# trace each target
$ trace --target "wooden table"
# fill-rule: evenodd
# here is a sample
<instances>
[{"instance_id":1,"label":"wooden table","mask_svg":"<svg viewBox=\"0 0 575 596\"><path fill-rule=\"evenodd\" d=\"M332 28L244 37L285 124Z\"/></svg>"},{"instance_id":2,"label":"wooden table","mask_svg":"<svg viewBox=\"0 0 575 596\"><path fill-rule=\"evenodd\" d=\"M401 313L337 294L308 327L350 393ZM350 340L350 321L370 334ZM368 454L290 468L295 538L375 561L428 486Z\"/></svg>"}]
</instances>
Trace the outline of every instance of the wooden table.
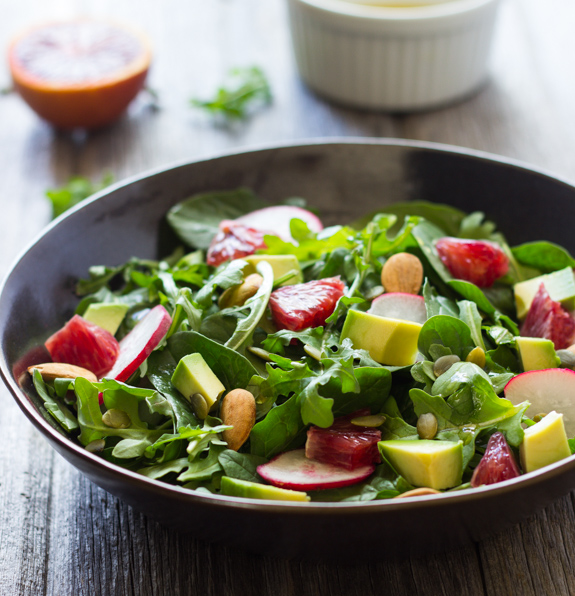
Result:
<instances>
[{"instance_id":1,"label":"wooden table","mask_svg":"<svg viewBox=\"0 0 575 596\"><path fill-rule=\"evenodd\" d=\"M284 0L201 0L153 2L149 0L84 0L80 14L71 0L50 3L39 0L4 2L0 27L0 47L5 47L11 35L31 22L76 14L105 15L141 26L153 39L156 59L149 83L160 95L161 110L155 112L142 97L116 126L86 137L57 133L39 119L14 95L0 96L0 202L0 266L3 273L20 250L49 222L50 208L43 191L62 184L74 173L98 180L106 170L118 179L173 162L197 159L231 149L324 136L381 136L434 141L475 148L530 162L575 181L575 75L573 70L575 6L571 0L505 0L501 8L490 83L477 95L463 103L428 113L396 116L355 111L327 104L308 90L298 78L292 58ZM5 388L0 390L0 595L180 595L275 594L279 595L456 594L575 594L575 492L558 501L516 527L471 547L422 558L343 566L269 559L202 543L159 526L89 482L54 453L22 415ZM211 121L188 107L188 98L209 95L232 66L260 65L269 75L275 98L273 105L233 130L215 127ZM0 86L8 81L7 69L0 70Z\"/></svg>"}]
</instances>

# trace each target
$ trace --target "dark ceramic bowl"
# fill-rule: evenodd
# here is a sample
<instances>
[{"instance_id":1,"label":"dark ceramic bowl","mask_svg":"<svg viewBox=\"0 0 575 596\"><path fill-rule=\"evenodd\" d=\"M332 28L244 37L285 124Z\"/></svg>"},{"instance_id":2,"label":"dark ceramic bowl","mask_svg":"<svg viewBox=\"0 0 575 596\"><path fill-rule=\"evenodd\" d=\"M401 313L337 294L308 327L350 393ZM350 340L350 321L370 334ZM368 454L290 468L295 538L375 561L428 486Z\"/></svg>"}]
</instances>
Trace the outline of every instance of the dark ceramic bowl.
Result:
<instances>
[{"instance_id":1,"label":"dark ceramic bowl","mask_svg":"<svg viewBox=\"0 0 575 596\"><path fill-rule=\"evenodd\" d=\"M575 187L533 169L487 155L427 144L382 140L336 140L244 152L164 169L111 187L48 227L19 259L5 280L0 299L1 373L22 411L59 453L101 487L159 521L204 538L268 554L326 559L368 559L447 548L475 540L513 524L575 487L575 458L570 458L535 473L497 485L438 496L362 503L298 503L263 501L199 494L129 472L88 452L62 434L40 408L24 366L40 358L33 350L72 315L77 301L72 290L76 278L84 275L92 264L116 265L135 255L152 259L172 248L163 217L171 205L199 191L248 187L271 202L299 195L321 210L327 223L346 222L382 206L401 200L427 200L447 203L467 211L481 210L496 221L512 243L538 239L553 240L575 252L575 240L570 222L575 221Z\"/></svg>"}]
</instances>

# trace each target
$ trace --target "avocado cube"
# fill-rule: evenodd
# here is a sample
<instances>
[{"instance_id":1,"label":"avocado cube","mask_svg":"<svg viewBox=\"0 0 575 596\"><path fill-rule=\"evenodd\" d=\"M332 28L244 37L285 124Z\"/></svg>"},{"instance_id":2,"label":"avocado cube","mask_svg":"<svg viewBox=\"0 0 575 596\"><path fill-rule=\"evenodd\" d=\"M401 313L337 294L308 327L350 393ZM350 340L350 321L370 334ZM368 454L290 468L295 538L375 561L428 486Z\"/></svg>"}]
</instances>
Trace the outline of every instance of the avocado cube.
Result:
<instances>
[{"instance_id":1,"label":"avocado cube","mask_svg":"<svg viewBox=\"0 0 575 596\"><path fill-rule=\"evenodd\" d=\"M214 406L225 391L225 387L207 364L200 353L193 353L182 358L179 362L172 376L171 382L190 402L199 418L205 418L209 410ZM197 394L201 395L202 399L198 399Z\"/></svg>"},{"instance_id":2,"label":"avocado cube","mask_svg":"<svg viewBox=\"0 0 575 596\"><path fill-rule=\"evenodd\" d=\"M378 445L381 453L402 476L412 485L418 487L427 487L439 490L451 488L461 484L463 468L463 456L462 441L457 442L434 440L389 440L379 442Z\"/></svg>"},{"instance_id":3,"label":"avocado cube","mask_svg":"<svg viewBox=\"0 0 575 596\"><path fill-rule=\"evenodd\" d=\"M304 492L280 488L232 478L224 475L221 479L221 494L246 498L291 501L309 501L310 497Z\"/></svg>"},{"instance_id":4,"label":"avocado cube","mask_svg":"<svg viewBox=\"0 0 575 596\"><path fill-rule=\"evenodd\" d=\"M375 361L385 365L398 366L408 366L414 363L417 353L418 338L422 325L414 322L384 317L355 310L349 310L342 330L341 339L350 338L355 348L367 350Z\"/></svg>"},{"instance_id":5,"label":"avocado cube","mask_svg":"<svg viewBox=\"0 0 575 596\"><path fill-rule=\"evenodd\" d=\"M528 312L534 297L542 283L543 283L552 300L560 302L565 309L570 310L575 310L575 279L573 271L569 266L565 268L548 274L542 275L514 285L514 292L516 305L517 315L519 319L524 319Z\"/></svg>"},{"instance_id":6,"label":"avocado cube","mask_svg":"<svg viewBox=\"0 0 575 596\"><path fill-rule=\"evenodd\" d=\"M518 350L522 366L524 371L541 370L560 367L560 360L556 353L553 342L550 340L542 338L522 337L516 337L516 346Z\"/></svg>"},{"instance_id":7,"label":"avocado cube","mask_svg":"<svg viewBox=\"0 0 575 596\"><path fill-rule=\"evenodd\" d=\"M113 335L115 335L129 308L128 304L116 303L95 303L89 305L83 316L84 319L108 331Z\"/></svg>"},{"instance_id":8,"label":"avocado cube","mask_svg":"<svg viewBox=\"0 0 575 596\"><path fill-rule=\"evenodd\" d=\"M295 272L294 276L286 280L282 285L294 285L303 281L301 270L298 259L295 255L250 255L242 258L249 263L243 272L246 277L250 274L257 272L256 267L259 262L264 261L268 262L272 268L275 282L276 281L290 272Z\"/></svg>"},{"instance_id":9,"label":"avocado cube","mask_svg":"<svg viewBox=\"0 0 575 596\"><path fill-rule=\"evenodd\" d=\"M525 429L523 442L520 447L520 458L523 471L527 473L536 470L570 456L571 452L568 442L563 420L563 415L552 411L539 422Z\"/></svg>"}]
</instances>

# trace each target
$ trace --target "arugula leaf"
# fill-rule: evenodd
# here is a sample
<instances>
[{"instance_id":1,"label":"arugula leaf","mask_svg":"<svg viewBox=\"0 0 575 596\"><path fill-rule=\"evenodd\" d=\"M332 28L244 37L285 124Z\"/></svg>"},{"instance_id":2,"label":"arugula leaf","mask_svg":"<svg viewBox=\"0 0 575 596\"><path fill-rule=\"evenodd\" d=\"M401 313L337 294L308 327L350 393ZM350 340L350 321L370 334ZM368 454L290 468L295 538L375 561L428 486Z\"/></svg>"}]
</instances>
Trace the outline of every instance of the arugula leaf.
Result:
<instances>
[{"instance_id":1,"label":"arugula leaf","mask_svg":"<svg viewBox=\"0 0 575 596\"><path fill-rule=\"evenodd\" d=\"M71 177L65 185L59 188L46 190L45 194L52 204L52 219L54 219L72 207L99 191L104 189L113 182L113 178L112 174L108 173L104 175L99 183L94 183L88 179L80 176Z\"/></svg>"},{"instance_id":2,"label":"arugula leaf","mask_svg":"<svg viewBox=\"0 0 575 596\"><path fill-rule=\"evenodd\" d=\"M179 482L202 481L210 480L215 474L222 473L223 469L219 461L219 456L226 447L222 445L212 444L211 443L207 457L195 460L188 463L188 469L182 472L177 479Z\"/></svg>"},{"instance_id":3,"label":"arugula leaf","mask_svg":"<svg viewBox=\"0 0 575 596\"><path fill-rule=\"evenodd\" d=\"M259 67L254 66L249 68L234 68L228 72L228 82L217 90L215 97L211 100L203 100L195 99L189 100L192 106L203 109L213 115L223 117L226 121L244 120L257 107L271 103L272 97L270 86L264 73Z\"/></svg>"},{"instance_id":4,"label":"arugula leaf","mask_svg":"<svg viewBox=\"0 0 575 596\"><path fill-rule=\"evenodd\" d=\"M427 319L437 315L447 315L455 317L459 317L459 309L455 301L443 296L439 296L426 278L424 282L422 294L425 300Z\"/></svg>"},{"instance_id":5,"label":"arugula leaf","mask_svg":"<svg viewBox=\"0 0 575 596\"><path fill-rule=\"evenodd\" d=\"M271 293L273 289L274 275L271 265L267 261L263 261L257 264L256 269L263 279L262 283L255 295L248 299L242 307L235 307L241 311L248 309L250 313L244 318L239 320L234 333L224 345L232 350L243 352L251 340L256 327L263 316L267 307Z\"/></svg>"},{"instance_id":6,"label":"arugula leaf","mask_svg":"<svg viewBox=\"0 0 575 596\"><path fill-rule=\"evenodd\" d=\"M195 300L198 305L205 309L211 306L214 293L216 288L226 289L235 286L242 282L244 278L243 271L247 264L247 262L241 259L236 259L224 264L217 269L212 277L209 278L195 296Z\"/></svg>"},{"instance_id":7,"label":"arugula leaf","mask_svg":"<svg viewBox=\"0 0 575 596\"><path fill-rule=\"evenodd\" d=\"M323 327L316 327L302 330L303 331L292 331L287 329L281 330L275 333L267 335L266 339L262 343L262 347L266 350L283 356L285 352L284 347L288 346L294 338L300 341L305 345L308 345L318 350L322 350L323 340Z\"/></svg>"},{"instance_id":8,"label":"arugula leaf","mask_svg":"<svg viewBox=\"0 0 575 596\"><path fill-rule=\"evenodd\" d=\"M379 213L392 214L400 218L413 215L422 217L436 227L443 231L442 236L457 236L459 232L461 223L465 217L465 213L451 206L438 203L434 203L423 201L414 201L412 202L404 202L386 206L384 209L376 211L357 220L352 223L352 227L359 229L363 228Z\"/></svg>"},{"instance_id":9,"label":"arugula leaf","mask_svg":"<svg viewBox=\"0 0 575 596\"><path fill-rule=\"evenodd\" d=\"M482 335L482 319L477 307L476 303L466 300L457 302L460 310L460 317L463 322L466 323L470 330L472 338L476 346L480 347L485 351L485 346Z\"/></svg>"},{"instance_id":10,"label":"arugula leaf","mask_svg":"<svg viewBox=\"0 0 575 596\"><path fill-rule=\"evenodd\" d=\"M62 400L52 395L49 388L43 381L40 371L36 369L33 372L33 382L37 392L42 400L47 411L54 417L64 430L71 432L79 428L78 420Z\"/></svg>"}]
</instances>

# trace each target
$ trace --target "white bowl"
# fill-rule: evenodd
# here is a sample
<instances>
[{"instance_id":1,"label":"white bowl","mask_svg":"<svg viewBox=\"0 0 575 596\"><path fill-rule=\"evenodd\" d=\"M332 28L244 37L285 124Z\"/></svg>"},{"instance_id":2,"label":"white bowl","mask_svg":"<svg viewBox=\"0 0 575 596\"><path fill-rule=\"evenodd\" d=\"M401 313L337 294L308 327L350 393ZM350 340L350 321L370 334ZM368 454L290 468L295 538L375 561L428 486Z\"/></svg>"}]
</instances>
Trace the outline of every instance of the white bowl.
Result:
<instances>
[{"instance_id":1,"label":"white bowl","mask_svg":"<svg viewBox=\"0 0 575 596\"><path fill-rule=\"evenodd\" d=\"M436 107L467 96L480 87L486 81L488 60L499 0L451 0L423 6L401 7L375 6L344 0L288 0L291 30L296 60L301 77L312 89L329 99L351 106L392 111L410 111Z\"/></svg>"}]
</instances>

